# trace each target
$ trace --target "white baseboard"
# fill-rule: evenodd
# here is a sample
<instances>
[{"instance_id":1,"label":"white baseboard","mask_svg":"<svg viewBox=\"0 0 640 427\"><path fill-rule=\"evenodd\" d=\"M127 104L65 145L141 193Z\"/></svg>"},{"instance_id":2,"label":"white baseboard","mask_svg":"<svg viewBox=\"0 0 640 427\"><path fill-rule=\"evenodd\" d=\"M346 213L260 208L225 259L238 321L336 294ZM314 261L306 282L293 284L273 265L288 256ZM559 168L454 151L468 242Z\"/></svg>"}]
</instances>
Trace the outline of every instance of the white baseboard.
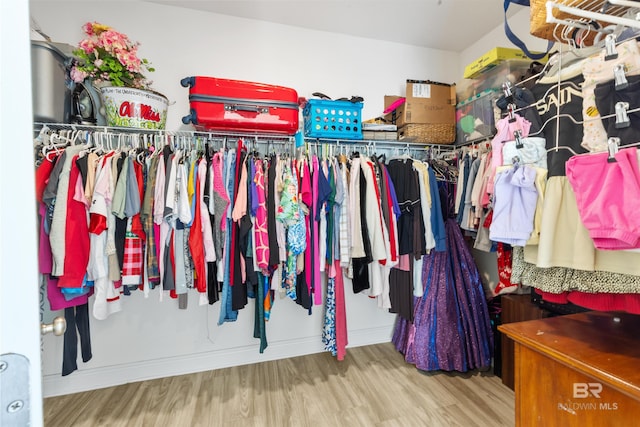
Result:
<instances>
[{"instance_id":1,"label":"white baseboard","mask_svg":"<svg viewBox=\"0 0 640 427\"><path fill-rule=\"evenodd\" d=\"M50 397L81 392L135 382L187 374L204 371L281 359L323 352L324 348L319 337L302 338L272 342L265 353L260 354L256 345L186 355L82 370L77 371L65 378L58 374L43 376L43 397ZM391 333L389 326L350 331L348 348L389 342Z\"/></svg>"}]
</instances>

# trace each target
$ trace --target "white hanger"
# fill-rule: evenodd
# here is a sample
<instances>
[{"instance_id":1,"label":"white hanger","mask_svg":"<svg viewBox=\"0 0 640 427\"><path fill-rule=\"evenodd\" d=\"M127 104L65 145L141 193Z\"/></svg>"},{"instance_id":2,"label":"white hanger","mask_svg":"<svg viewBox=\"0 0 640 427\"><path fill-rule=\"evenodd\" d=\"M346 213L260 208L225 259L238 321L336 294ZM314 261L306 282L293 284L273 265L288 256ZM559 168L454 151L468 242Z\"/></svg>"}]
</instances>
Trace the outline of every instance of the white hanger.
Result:
<instances>
[{"instance_id":1,"label":"white hanger","mask_svg":"<svg viewBox=\"0 0 640 427\"><path fill-rule=\"evenodd\" d=\"M57 155L64 151L64 150L68 145L69 141L68 138L61 136L57 131L49 135L48 141L49 143L44 145L42 149L42 153L45 158L50 161L49 155L53 152Z\"/></svg>"}]
</instances>

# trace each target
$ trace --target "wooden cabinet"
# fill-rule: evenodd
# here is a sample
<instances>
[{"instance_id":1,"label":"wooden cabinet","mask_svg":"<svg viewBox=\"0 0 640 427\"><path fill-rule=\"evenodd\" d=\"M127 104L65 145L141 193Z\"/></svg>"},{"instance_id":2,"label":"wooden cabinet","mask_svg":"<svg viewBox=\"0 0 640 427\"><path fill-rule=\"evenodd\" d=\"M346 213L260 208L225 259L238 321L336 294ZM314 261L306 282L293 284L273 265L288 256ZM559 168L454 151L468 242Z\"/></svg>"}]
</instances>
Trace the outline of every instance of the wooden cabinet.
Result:
<instances>
[{"instance_id":1,"label":"wooden cabinet","mask_svg":"<svg viewBox=\"0 0 640 427\"><path fill-rule=\"evenodd\" d=\"M631 426L640 425L640 316L618 313L588 312L577 314L502 325L497 328L515 342L515 355L516 426L577 426Z\"/></svg>"},{"instance_id":2,"label":"wooden cabinet","mask_svg":"<svg viewBox=\"0 0 640 427\"><path fill-rule=\"evenodd\" d=\"M548 317L552 314L531 302L531 295L526 295L505 295L501 297L501 305L502 309L501 316L501 323L505 324L530 320L534 320ZM503 384L514 390L514 342L508 337L503 334L501 338L501 376Z\"/></svg>"}]
</instances>

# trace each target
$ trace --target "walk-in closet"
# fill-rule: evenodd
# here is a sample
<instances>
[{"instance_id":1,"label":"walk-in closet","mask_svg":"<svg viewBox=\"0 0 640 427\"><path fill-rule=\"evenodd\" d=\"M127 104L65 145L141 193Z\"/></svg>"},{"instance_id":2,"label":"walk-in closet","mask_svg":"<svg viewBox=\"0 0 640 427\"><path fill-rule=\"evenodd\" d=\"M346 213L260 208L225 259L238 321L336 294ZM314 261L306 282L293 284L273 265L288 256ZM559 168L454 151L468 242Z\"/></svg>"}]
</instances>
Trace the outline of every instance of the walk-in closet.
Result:
<instances>
[{"instance_id":1,"label":"walk-in closet","mask_svg":"<svg viewBox=\"0 0 640 427\"><path fill-rule=\"evenodd\" d=\"M640 5L628 0L589 0L253 1L1 1L0 180L0 425L5 426L420 426L631 426L640 414L640 340L640 224L635 215L640 199L640 106L634 89L640 84Z\"/></svg>"}]
</instances>

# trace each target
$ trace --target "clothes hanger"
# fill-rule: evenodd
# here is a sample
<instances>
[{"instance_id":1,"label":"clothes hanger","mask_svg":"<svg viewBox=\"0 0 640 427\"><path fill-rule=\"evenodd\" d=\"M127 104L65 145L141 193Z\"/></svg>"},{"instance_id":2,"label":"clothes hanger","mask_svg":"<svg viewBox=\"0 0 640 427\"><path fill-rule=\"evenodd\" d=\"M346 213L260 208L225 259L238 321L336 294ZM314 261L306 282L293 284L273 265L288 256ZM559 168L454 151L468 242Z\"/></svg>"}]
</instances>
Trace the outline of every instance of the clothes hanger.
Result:
<instances>
[{"instance_id":1,"label":"clothes hanger","mask_svg":"<svg viewBox=\"0 0 640 427\"><path fill-rule=\"evenodd\" d=\"M555 146L546 150L547 154L548 153L553 151L556 152L560 150L565 150L569 151L574 155L579 155L577 152L570 147L562 145L558 145L556 146ZM588 154L590 153L586 153L584 154Z\"/></svg>"},{"instance_id":2,"label":"clothes hanger","mask_svg":"<svg viewBox=\"0 0 640 427\"><path fill-rule=\"evenodd\" d=\"M62 136L57 132L53 132L49 137L49 144L44 146L42 150L42 154L47 160L52 161L52 159L48 156L53 152L57 156L68 146L69 142L68 138Z\"/></svg>"},{"instance_id":3,"label":"clothes hanger","mask_svg":"<svg viewBox=\"0 0 640 427\"><path fill-rule=\"evenodd\" d=\"M532 80L536 80L543 76L547 73L548 69L551 65L557 61L557 56L558 55L554 54L549 59L543 66L542 70L539 72L535 74L517 82L513 83L514 86L521 86L528 82ZM536 62L538 61L533 61Z\"/></svg>"},{"instance_id":4,"label":"clothes hanger","mask_svg":"<svg viewBox=\"0 0 640 427\"><path fill-rule=\"evenodd\" d=\"M582 125L588 122L595 121L600 121L604 119L618 118L618 113L613 113L606 115L594 118L590 118L585 120L577 120L569 114L562 113L550 118L544 122L540 129L536 132L528 134L528 137L533 137L538 135L542 133L546 125L557 118L567 118L577 125ZM640 112L640 107L637 107L633 109L626 110L627 115Z\"/></svg>"},{"instance_id":5,"label":"clothes hanger","mask_svg":"<svg viewBox=\"0 0 640 427\"><path fill-rule=\"evenodd\" d=\"M598 32L593 45L588 47L582 47L575 49L571 49L565 52L561 59L561 65L558 60L554 60L547 72L549 76L553 76L557 74L562 67L566 67L589 57L597 54L605 49L607 45L607 35L610 41L613 36L613 45L617 46L629 40L635 39L636 35L624 38L620 38L627 28L619 25L612 28L608 27ZM552 61L550 60L547 64Z\"/></svg>"}]
</instances>

